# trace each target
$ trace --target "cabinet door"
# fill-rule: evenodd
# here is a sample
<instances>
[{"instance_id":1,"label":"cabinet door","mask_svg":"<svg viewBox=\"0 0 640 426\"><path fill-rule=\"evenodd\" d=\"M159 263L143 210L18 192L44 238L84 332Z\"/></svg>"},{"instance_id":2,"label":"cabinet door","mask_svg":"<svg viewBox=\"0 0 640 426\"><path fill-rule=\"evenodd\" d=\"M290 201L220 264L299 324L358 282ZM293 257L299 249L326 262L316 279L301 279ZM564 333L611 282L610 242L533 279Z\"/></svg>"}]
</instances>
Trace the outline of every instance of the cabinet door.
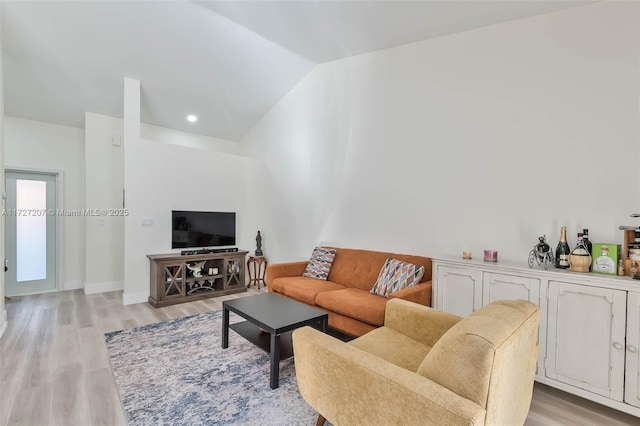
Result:
<instances>
[{"instance_id":1,"label":"cabinet door","mask_svg":"<svg viewBox=\"0 0 640 426\"><path fill-rule=\"evenodd\" d=\"M626 291L585 286L563 282L549 281L547 353L545 376L572 385L617 401L623 401L624 375L626 306Z\"/></svg>"},{"instance_id":2,"label":"cabinet door","mask_svg":"<svg viewBox=\"0 0 640 426\"><path fill-rule=\"evenodd\" d=\"M540 306L540 280L532 278L510 275L497 274L493 273L485 273L483 280L483 306L497 300L526 300L534 303Z\"/></svg>"},{"instance_id":3,"label":"cabinet door","mask_svg":"<svg viewBox=\"0 0 640 426\"><path fill-rule=\"evenodd\" d=\"M626 365L624 402L633 406L640 407L640 316L640 293L628 292L627 319Z\"/></svg>"},{"instance_id":4,"label":"cabinet door","mask_svg":"<svg viewBox=\"0 0 640 426\"><path fill-rule=\"evenodd\" d=\"M179 263L158 263L158 268L160 276L158 278L158 282L161 287L159 290L160 300L167 300L184 297L186 295L185 272L185 265L184 261Z\"/></svg>"},{"instance_id":5,"label":"cabinet door","mask_svg":"<svg viewBox=\"0 0 640 426\"><path fill-rule=\"evenodd\" d=\"M482 306L482 272L478 270L438 265L437 267L435 296L436 302L435 308L461 316L466 316Z\"/></svg>"},{"instance_id":6,"label":"cabinet door","mask_svg":"<svg viewBox=\"0 0 640 426\"><path fill-rule=\"evenodd\" d=\"M491 273L488 272L483 275L483 306L488 304L497 300L526 300L540 306L540 279L534 278L529 278L520 276ZM536 369L536 375L540 371L542 371L545 345L544 344L544 331L542 318L541 318L538 335L539 349L539 354Z\"/></svg>"},{"instance_id":7,"label":"cabinet door","mask_svg":"<svg viewBox=\"0 0 640 426\"><path fill-rule=\"evenodd\" d=\"M233 257L228 257L225 259L224 278L224 289L236 288L244 286L244 256L235 256Z\"/></svg>"}]
</instances>

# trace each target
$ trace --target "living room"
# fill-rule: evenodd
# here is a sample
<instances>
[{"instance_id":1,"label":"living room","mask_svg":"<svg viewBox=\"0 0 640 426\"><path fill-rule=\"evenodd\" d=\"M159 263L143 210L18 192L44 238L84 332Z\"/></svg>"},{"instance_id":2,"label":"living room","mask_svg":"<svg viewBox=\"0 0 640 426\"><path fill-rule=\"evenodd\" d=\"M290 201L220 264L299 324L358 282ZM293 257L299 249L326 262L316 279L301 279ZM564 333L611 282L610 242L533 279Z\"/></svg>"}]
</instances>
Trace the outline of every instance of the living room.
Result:
<instances>
[{"instance_id":1,"label":"living room","mask_svg":"<svg viewBox=\"0 0 640 426\"><path fill-rule=\"evenodd\" d=\"M317 244L437 257L471 251L477 259L485 249L499 250L499 261L524 261L541 234L555 247L561 226L569 227L571 245L576 231L588 226L593 241L621 242L620 225L637 225L629 214L638 212L639 184L640 9L637 2L576 2L561 8L526 15L413 42L318 62L299 56L289 70L290 88L279 87L282 96L260 110L241 133L189 131L189 123L174 126L144 122L154 108L153 82L120 72L118 90L99 95L121 108L121 114L107 114L104 110L84 109L79 125L60 124L8 104L7 99L23 98L24 103L48 105L7 83L21 71L15 33L4 31L35 23L44 56L50 51L44 40L57 37L43 13L3 2L4 106L2 163L9 169L63 171L64 209L128 208L128 215L117 217L63 217L58 290L78 290L101 299L104 292L123 292L118 304L125 309L146 303L149 293L149 254L170 253L170 212L174 209L237 212L237 247L253 251L257 229L263 234L264 250L271 264L306 259ZM246 37L262 37L223 17L207 9L212 18ZM42 68L73 83L73 65ZM192 75L188 70L161 84L180 90L179 81ZM0 304L4 330L7 318L4 299ZM194 50L185 48L180 59L187 60Z\"/></svg>"}]
</instances>

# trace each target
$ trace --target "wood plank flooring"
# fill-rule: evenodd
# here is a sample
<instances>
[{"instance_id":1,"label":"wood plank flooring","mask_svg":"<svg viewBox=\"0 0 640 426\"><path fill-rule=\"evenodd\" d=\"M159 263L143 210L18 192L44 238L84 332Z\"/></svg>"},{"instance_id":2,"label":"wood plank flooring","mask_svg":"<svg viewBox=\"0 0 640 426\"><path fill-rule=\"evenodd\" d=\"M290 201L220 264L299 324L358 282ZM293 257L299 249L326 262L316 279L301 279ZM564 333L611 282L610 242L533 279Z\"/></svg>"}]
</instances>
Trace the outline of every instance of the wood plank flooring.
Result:
<instances>
[{"instance_id":1,"label":"wood plank flooring","mask_svg":"<svg viewBox=\"0 0 640 426\"><path fill-rule=\"evenodd\" d=\"M77 426L100 425L109 426L126 424L113 379L103 338L103 333L221 309L222 301L265 291L252 289L246 293L220 297L155 309L146 303L126 306L121 303L121 292L86 295L80 290L12 298L6 305L10 325L0 340L0 425L40 426L45 425ZM530 426L579 425L639 425L639 419L537 383L531 408L526 424Z\"/></svg>"}]
</instances>

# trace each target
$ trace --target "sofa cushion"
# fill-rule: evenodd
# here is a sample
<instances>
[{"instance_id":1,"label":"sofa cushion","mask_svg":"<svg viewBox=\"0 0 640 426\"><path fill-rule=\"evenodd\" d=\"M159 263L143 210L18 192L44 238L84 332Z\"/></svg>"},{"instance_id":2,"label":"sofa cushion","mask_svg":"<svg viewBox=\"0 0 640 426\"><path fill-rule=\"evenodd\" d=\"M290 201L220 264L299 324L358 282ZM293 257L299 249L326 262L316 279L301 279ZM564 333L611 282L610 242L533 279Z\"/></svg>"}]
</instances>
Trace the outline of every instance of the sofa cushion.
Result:
<instances>
[{"instance_id":1,"label":"sofa cushion","mask_svg":"<svg viewBox=\"0 0 640 426\"><path fill-rule=\"evenodd\" d=\"M377 279L370 292L384 297L388 297L389 293L393 293L408 287L418 284L424 274L424 267L395 259L389 258L381 270Z\"/></svg>"},{"instance_id":2,"label":"sofa cushion","mask_svg":"<svg viewBox=\"0 0 640 426\"><path fill-rule=\"evenodd\" d=\"M349 344L394 364L402 368L415 372L421 364L431 347L414 340L407 336L387 327L380 327L356 339L349 342Z\"/></svg>"},{"instance_id":3,"label":"sofa cushion","mask_svg":"<svg viewBox=\"0 0 640 426\"><path fill-rule=\"evenodd\" d=\"M320 280L327 280L331 268L336 254L336 250L331 248L315 247L313 251L309 262L303 274L304 277L307 277Z\"/></svg>"},{"instance_id":4,"label":"sofa cushion","mask_svg":"<svg viewBox=\"0 0 640 426\"><path fill-rule=\"evenodd\" d=\"M387 299L383 297L371 294L367 291L353 288L344 288L331 291L326 291L318 294L315 300L315 304L322 308L333 311L339 314L359 320L366 323L378 326L382 326L384 322L385 308Z\"/></svg>"},{"instance_id":5,"label":"sofa cushion","mask_svg":"<svg viewBox=\"0 0 640 426\"><path fill-rule=\"evenodd\" d=\"M344 289L344 286L330 281L326 281L303 277L289 277L276 280L278 281L284 280L282 284L282 294L307 304L311 305L315 305L315 300L318 293L335 290Z\"/></svg>"}]
</instances>

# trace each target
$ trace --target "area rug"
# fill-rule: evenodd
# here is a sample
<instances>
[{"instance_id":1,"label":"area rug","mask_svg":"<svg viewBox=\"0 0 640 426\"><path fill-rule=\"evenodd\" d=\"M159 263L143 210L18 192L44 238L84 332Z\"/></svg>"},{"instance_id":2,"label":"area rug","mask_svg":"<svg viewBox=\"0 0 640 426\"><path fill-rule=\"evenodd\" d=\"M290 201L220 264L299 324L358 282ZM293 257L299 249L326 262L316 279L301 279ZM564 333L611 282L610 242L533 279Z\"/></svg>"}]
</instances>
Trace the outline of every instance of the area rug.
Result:
<instances>
[{"instance_id":1,"label":"area rug","mask_svg":"<svg viewBox=\"0 0 640 426\"><path fill-rule=\"evenodd\" d=\"M232 331L229 331L229 349L221 349L221 334L222 314L219 310L198 315L105 334L105 339L116 385L127 420L132 425L314 425L318 414L303 400L297 388L293 357L280 362L280 387L273 390L269 387L269 355ZM231 322L242 320L232 314Z\"/></svg>"}]
</instances>

